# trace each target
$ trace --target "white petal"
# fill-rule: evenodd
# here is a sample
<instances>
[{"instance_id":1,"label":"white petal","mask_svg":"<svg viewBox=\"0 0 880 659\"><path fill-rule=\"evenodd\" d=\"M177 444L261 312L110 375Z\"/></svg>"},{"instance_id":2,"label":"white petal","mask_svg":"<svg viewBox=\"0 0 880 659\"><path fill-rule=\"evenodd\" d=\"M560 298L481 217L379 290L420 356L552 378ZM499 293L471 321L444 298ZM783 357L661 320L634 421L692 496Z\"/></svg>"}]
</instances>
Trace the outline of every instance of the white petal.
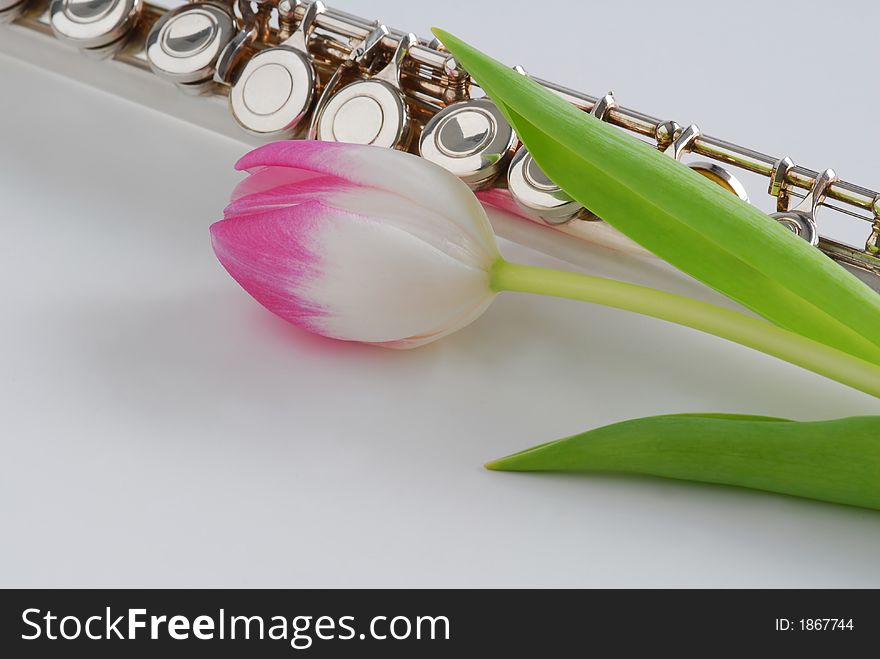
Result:
<instances>
[{"instance_id":1,"label":"white petal","mask_svg":"<svg viewBox=\"0 0 880 659\"><path fill-rule=\"evenodd\" d=\"M320 332L329 336L359 341L384 343L447 334L469 323L485 309L494 297L489 285L487 269L463 262L397 226L371 219L355 218L340 213L340 217L321 223L321 228L314 237L313 249L321 255L320 275L309 282L299 294L320 302L325 314L315 321Z\"/></svg>"}]
</instances>

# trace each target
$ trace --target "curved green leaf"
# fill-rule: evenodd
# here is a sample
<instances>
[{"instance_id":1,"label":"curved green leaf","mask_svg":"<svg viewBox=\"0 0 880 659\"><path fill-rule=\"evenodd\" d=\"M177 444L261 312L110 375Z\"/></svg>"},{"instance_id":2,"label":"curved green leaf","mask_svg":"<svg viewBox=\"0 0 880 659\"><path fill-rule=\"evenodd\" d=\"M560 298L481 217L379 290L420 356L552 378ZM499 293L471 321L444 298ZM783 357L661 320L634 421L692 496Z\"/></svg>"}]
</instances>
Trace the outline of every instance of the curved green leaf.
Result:
<instances>
[{"instance_id":1,"label":"curved green leaf","mask_svg":"<svg viewBox=\"0 0 880 659\"><path fill-rule=\"evenodd\" d=\"M782 327L880 365L880 295L759 210L736 198L694 171L621 130L582 112L541 86L440 29L434 32L498 105L542 169L569 194L625 234L670 263Z\"/></svg>"},{"instance_id":2,"label":"curved green leaf","mask_svg":"<svg viewBox=\"0 0 880 659\"><path fill-rule=\"evenodd\" d=\"M731 485L880 510L880 417L870 416L815 422L797 422L737 415L703 415L657 416L622 422L535 447L487 464L488 469L511 471L551 471L643 474L675 479Z\"/></svg>"}]
</instances>

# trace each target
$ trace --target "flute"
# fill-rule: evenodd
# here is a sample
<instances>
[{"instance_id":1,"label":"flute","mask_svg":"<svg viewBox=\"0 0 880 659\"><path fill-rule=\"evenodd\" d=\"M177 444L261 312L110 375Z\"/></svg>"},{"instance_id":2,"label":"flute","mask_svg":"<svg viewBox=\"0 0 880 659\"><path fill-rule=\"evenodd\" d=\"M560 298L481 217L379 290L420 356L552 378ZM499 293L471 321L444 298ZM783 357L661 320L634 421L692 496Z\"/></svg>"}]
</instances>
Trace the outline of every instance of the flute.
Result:
<instances>
[{"instance_id":1,"label":"flute","mask_svg":"<svg viewBox=\"0 0 880 659\"><path fill-rule=\"evenodd\" d=\"M588 241L639 255L646 253L568 196L539 169L491 99L479 95L476 85L436 39L428 40L313 2L294 0L198 0L170 9L139 0L0 0L0 49L39 61L54 44L73 46L92 58L104 59L108 70L91 82L149 105L160 104L174 86L194 101L172 103L180 117L228 135L245 136L251 143L293 138L354 142L411 151L449 170L465 181L484 203ZM613 94L593 96L533 78L578 108L650 142L674 159L693 153L705 159L687 165L731 193L748 202L747 191L733 173L733 168L765 176L777 208L767 221L777 221L880 292L880 192L840 179L831 168L819 171L702 133L697 125L684 126L619 105ZM825 208L865 223L868 236L864 245L850 246L821 233L816 218Z\"/></svg>"}]
</instances>

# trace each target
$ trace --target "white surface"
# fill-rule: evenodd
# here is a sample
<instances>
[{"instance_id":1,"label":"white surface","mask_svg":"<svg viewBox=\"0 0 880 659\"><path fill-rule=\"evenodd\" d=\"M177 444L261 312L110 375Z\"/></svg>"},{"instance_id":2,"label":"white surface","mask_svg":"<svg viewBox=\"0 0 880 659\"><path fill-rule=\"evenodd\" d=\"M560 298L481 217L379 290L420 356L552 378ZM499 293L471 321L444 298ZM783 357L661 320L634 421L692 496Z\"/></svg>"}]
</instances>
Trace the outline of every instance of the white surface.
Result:
<instances>
[{"instance_id":1,"label":"white surface","mask_svg":"<svg viewBox=\"0 0 880 659\"><path fill-rule=\"evenodd\" d=\"M429 348L401 353L323 340L289 327L258 306L229 279L212 255L207 232L238 176L230 167L245 147L6 59L0 57L0 201L0 297L0 529L0 586L434 586L880 585L880 515L866 511L734 489L635 478L505 474L484 471L482 462L552 438L633 416L686 411L728 411L812 419L880 413L877 401L772 359L694 332L620 312L571 302L503 295L477 323ZM801 159L816 167L832 165L857 182L880 182L876 132L810 130L811 121L844 119L851 128L872 119L879 92L873 84L875 5L843 4L818 20L806 15L790 21L805 68L823 47L843 60L818 65L817 76L847 90L847 109L827 108L822 93L798 93L797 102L769 108L753 95L778 89L770 64L783 43L776 34L786 8L744 2L723 19L706 3L690 3L691 36L679 41L663 34L661 17L677 13L624 2L603 5L599 14L577 20L575 3L543 2L549 14L524 13L525 2L375 3L370 10L393 25L425 32L430 23L442 24L506 60L522 62L535 73L600 92L611 86L626 103L654 113L699 120L707 131ZM742 79L727 86L706 81L714 67L692 54L746 42L751 52L737 60ZM507 257L540 263L553 261L505 242ZM534 40L516 43L507 32L533 28ZM495 18L471 24L469 12ZM607 62L594 54L614 45ZM700 83L675 83L690 72ZM706 19L717 29L696 29Z\"/></svg>"}]
</instances>

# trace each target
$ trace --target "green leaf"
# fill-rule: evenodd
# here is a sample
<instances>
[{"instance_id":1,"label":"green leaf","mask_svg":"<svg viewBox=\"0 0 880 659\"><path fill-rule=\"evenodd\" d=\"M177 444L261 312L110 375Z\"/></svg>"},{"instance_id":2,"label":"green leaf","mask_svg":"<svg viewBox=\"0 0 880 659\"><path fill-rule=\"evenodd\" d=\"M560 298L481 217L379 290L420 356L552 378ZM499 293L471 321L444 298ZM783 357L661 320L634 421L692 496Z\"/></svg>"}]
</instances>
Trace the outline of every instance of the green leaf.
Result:
<instances>
[{"instance_id":1,"label":"green leaf","mask_svg":"<svg viewBox=\"0 0 880 659\"><path fill-rule=\"evenodd\" d=\"M674 479L731 485L880 510L880 417L868 416L816 422L799 422L735 415L703 415L657 416L622 422L535 447L487 464L488 469L511 471L548 471L644 474Z\"/></svg>"},{"instance_id":2,"label":"green leaf","mask_svg":"<svg viewBox=\"0 0 880 659\"><path fill-rule=\"evenodd\" d=\"M815 249L761 212L670 157L621 130L580 111L551 92L444 31L433 30L438 37L500 108L544 172L570 195L632 239L679 268L780 326L880 365L880 295Z\"/></svg>"}]
</instances>

